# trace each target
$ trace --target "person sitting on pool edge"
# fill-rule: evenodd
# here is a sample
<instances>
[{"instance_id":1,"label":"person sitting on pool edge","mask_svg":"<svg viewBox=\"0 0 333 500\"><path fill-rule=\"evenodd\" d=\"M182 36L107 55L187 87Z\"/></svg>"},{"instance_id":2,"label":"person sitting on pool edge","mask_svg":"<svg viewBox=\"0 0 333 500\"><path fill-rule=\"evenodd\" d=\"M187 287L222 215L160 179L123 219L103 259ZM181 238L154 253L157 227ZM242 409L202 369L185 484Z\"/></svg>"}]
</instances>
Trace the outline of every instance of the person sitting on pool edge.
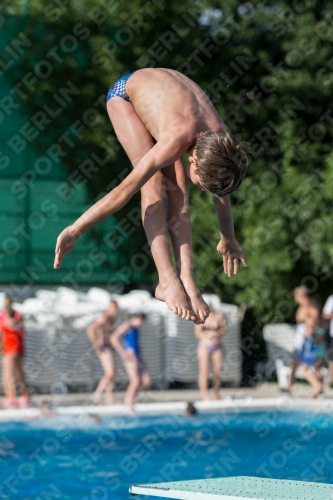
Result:
<instances>
[{"instance_id":1,"label":"person sitting on pool edge","mask_svg":"<svg viewBox=\"0 0 333 500\"><path fill-rule=\"evenodd\" d=\"M165 302L174 313L187 320L202 324L208 316L209 309L195 283L192 259L192 240L188 198L189 184L187 176L203 191L211 191L219 223L221 236L216 250L223 256L224 272L230 276L238 271L239 259L246 265L242 250L235 237L229 196L241 183L248 167L248 159L240 141L225 130L225 126L209 98L200 87L186 76L174 70L158 68L144 68L123 77L112 86L107 97L107 110L117 136L134 167L133 171L114 189L89 209L72 225L66 228L58 237L54 267L59 268L64 257L74 248L76 240L94 226L126 205L132 196L141 189L143 223L160 280L155 293L156 298ZM173 266L168 237L168 230L173 248L177 270ZM187 151L190 155L186 174L182 157Z\"/></svg>"},{"instance_id":2,"label":"person sitting on pool edge","mask_svg":"<svg viewBox=\"0 0 333 500\"><path fill-rule=\"evenodd\" d=\"M134 414L134 405L135 399L139 393L149 387L151 383L149 374L143 362L140 354L139 339L139 331L142 327L146 319L145 313L134 313L130 319L122 323L110 336L110 342L114 348L119 354L123 362L129 381L124 402L128 405L129 413ZM119 341L123 336L123 344Z\"/></svg>"}]
</instances>

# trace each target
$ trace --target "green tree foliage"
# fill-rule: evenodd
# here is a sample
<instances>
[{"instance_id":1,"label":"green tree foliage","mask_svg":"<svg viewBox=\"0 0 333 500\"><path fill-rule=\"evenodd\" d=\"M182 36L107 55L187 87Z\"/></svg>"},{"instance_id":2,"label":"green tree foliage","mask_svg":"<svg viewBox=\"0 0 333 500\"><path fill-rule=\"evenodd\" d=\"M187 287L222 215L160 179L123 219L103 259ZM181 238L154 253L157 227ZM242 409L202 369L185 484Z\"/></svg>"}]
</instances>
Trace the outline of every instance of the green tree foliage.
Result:
<instances>
[{"instance_id":1,"label":"green tree foliage","mask_svg":"<svg viewBox=\"0 0 333 500\"><path fill-rule=\"evenodd\" d=\"M226 119L227 128L250 143L251 165L246 179L240 189L232 195L236 231L248 260L249 267L234 280L223 279L225 299L229 294L239 302L243 302L252 307L260 318L266 321L290 319L293 304L292 288L302 282L324 297L329 293L333 282L330 270L332 264L333 234L331 221L332 205L332 162L331 143L333 118L331 93L333 72L332 33L330 29L330 11L325 9L326 2L308 2L304 4L276 4L274 8L263 6L255 11L244 5L233 19L238 24L228 44L228 55L221 52L220 68L229 79L221 92L211 84L206 87L212 98L216 98L221 115L230 119ZM213 271L213 260L204 246L201 251L203 265L199 266L200 280ZM207 222L207 212L198 210L196 220L202 220L201 227ZM243 51L250 51L254 62L242 62ZM211 68L213 76L218 74L218 63ZM195 239L197 245L201 237L197 233ZM225 17L236 11L231 9Z\"/></svg>"},{"instance_id":2,"label":"green tree foliage","mask_svg":"<svg viewBox=\"0 0 333 500\"><path fill-rule=\"evenodd\" d=\"M40 79L36 91L32 92L27 104L30 114L50 100L60 85L69 80L80 88L80 95L74 99L66 114L40 138L39 144L41 148L50 143L102 95L116 78L128 71L149 66L168 67L182 71L203 87L212 100L230 131L249 143L251 163L246 180L232 197L236 234L248 260L248 267L230 280L223 275L220 258L215 249L219 238L218 226L209 195L191 190L195 267L198 283L204 291L217 293L227 302L245 303L264 321L290 319L293 305L292 289L302 281L316 293L327 294L332 286L333 240L332 217L333 167L331 144L333 126L332 95L333 71L333 37L331 8L328 2L319 0L244 3L234 0L227 2L207 0L195 2L190 0L111 2L99 0L67 0L50 2L49 6L38 0L31 0L30 13L26 23L26 34L33 42L33 49L26 51L20 60L21 74L25 73L54 47L58 47L62 62L53 62L54 70L50 78ZM105 154L105 140L110 134L111 128L105 112L97 125L87 128L76 148L69 150L65 162L68 171L73 171L81 161L92 153ZM96 198L128 162L115 143L109 148L110 162L89 184L92 198ZM78 48L71 52L61 48L65 34L74 38ZM142 234L133 244L139 246L144 242Z\"/></svg>"}]
</instances>

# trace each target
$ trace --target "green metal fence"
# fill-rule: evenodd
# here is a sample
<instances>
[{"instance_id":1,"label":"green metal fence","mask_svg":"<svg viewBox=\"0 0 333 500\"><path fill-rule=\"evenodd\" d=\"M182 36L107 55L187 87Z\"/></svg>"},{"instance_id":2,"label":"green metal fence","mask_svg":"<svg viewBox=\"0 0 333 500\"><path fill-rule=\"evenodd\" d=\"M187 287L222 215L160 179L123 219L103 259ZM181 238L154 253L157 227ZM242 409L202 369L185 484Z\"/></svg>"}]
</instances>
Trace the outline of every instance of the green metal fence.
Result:
<instances>
[{"instance_id":1,"label":"green metal fence","mask_svg":"<svg viewBox=\"0 0 333 500\"><path fill-rule=\"evenodd\" d=\"M149 280L146 274L148 256L145 252L130 262L119 242L123 239L117 231L116 220L111 217L98 228L100 236L98 245L90 235L81 238L73 252L66 258L61 269L57 271L53 270L54 251L57 235L68 225L72 223L88 207L88 198L85 186L73 183L71 196L64 195L64 184L68 176L63 166L52 159L37 153L28 139L24 147L18 143L18 132L25 126L28 134L29 128L27 124L29 119L24 103L13 89L12 82L7 78L4 64L0 69L0 248L0 283L69 284L94 284L137 283ZM24 19L7 16L0 32L0 46L14 51L13 64L19 64L19 55L12 41L18 26L24 30Z\"/></svg>"}]
</instances>

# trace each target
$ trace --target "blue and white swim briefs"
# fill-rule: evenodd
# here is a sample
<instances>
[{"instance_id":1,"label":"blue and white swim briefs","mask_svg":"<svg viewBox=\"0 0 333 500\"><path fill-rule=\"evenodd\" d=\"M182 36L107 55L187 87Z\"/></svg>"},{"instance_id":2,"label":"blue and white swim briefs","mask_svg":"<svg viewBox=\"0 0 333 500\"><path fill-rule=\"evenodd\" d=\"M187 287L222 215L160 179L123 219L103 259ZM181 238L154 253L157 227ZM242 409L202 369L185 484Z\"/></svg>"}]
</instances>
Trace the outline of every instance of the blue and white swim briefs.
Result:
<instances>
[{"instance_id":1,"label":"blue and white swim briefs","mask_svg":"<svg viewBox=\"0 0 333 500\"><path fill-rule=\"evenodd\" d=\"M132 76L135 71L122 77L114 83L110 89L109 90L106 98L106 102L107 102L113 97L118 96L122 98L127 102L131 102L130 98L126 92L126 83L128 79Z\"/></svg>"}]
</instances>

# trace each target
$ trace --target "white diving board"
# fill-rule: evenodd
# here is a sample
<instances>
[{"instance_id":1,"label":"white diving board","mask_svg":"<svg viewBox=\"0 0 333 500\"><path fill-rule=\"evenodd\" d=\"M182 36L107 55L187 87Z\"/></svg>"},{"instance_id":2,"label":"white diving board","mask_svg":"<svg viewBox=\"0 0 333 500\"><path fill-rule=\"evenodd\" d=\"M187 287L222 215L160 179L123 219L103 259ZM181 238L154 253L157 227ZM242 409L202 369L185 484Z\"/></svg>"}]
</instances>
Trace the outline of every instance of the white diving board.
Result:
<instances>
[{"instance_id":1,"label":"white diving board","mask_svg":"<svg viewBox=\"0 0 333 500\"><path fill-rule=\"evenodd\" d=\"M171 482L131 486L129 491L133 495L141 495L162 497L171 499L186 500L251 500L255 499L260 500L333 500L333 485L328 484L290 480L280 480L242 476L237 477L221 478Z\"/></svg>"}]
</instances>

